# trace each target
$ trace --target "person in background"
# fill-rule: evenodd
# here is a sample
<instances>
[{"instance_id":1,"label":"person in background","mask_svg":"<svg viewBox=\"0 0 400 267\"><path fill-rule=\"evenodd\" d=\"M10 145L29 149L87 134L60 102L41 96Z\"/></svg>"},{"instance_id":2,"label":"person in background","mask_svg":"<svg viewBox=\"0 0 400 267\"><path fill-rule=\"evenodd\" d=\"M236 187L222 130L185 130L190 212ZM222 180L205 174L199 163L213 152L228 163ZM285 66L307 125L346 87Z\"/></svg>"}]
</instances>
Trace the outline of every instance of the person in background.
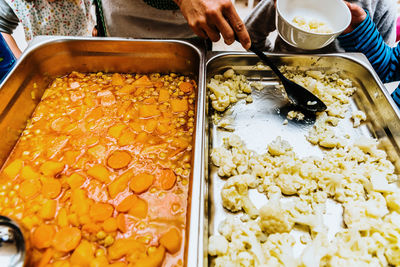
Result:
<instances>
[{"instance_id":1,"label":"person in background","mask_svg":"<svg viewBox=\"0 0 400 267\"><path fill-rule=\"evenodd\" d=\"M219 40L221 34L226 44L232 44L235 40L235 34L245 49L250 48L251 40L243 22L237 13L233 4L230 0L119 0L95 0L97 5L100 22L97 23L104 28L105 36L120 37L147 38L190 38L196 35L202 38L215 42Z\"/></svg>"},{"instance_id":2,"label":"person in background","mask_svg":"<svg viewBox=\"0 0 400 267\"><path fill-rule=\"evenodd\" d=\"M92 4L92 0L35 0L31 1L21 0L0 0L0 31L12 51L17 58L22 54L11 34L21 21L27 41L31 40L34 36L41 35L85 36L91 36L96 22L90 12Z\"/></svg>"},{"instance_id":3,"label":"person in background","mask_svg":"<svg viewBox=\"0 0 400 267\"><path fill-rule=\"evenodd\" d=\"M348 52L361 52L367 57L374 69L384 83L400 80L400 44L393 48L386 44L383 39L371 17L370 13L355 4L347 3L352 15L351 25L345 30L343 34L338 37L341 46ZM400 89L398 86L391 95L398 107L400 108Z\"/></svg>"},{"instance_id":4,"label":"person in background","mask_svg":"<svg viewBox=\"0 0 400 267\"><path fill-rule=\"evenodd\" d=\"M267 36L272 32L276 30L275 19L275 14L276 10L275 5L276 0L262 0L254 9L245 20L245 24L251 37L253 44L258 48L265 51L284 52L318 53L335 52L342 52L343 50L337 41L322 49L309 51L301 50L291 46L285 42L278 36L273 47ZM369 12L371 18L376 24L378 30L381 34L385 42L390 45L394 45L396 37L396 26L397 10L396 1L390 0L355 0L350 2L358 4Z\"/></svg>"}]
</instances>

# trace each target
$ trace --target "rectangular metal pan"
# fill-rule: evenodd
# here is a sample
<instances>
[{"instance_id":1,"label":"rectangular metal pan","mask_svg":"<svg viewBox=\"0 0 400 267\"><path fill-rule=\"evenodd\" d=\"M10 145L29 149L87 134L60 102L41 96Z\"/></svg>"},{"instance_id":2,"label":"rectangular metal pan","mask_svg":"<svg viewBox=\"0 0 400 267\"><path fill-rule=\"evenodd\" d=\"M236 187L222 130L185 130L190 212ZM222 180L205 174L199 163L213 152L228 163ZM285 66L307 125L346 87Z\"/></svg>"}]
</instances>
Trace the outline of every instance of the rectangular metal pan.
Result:
<instances>
[{"instance_id":1,"label":"rectangular metal pan","mask_svg":"<svg viewBox=\"0 0 400 267\"><path fill-rule=\"evenodd\" d=\"M45 89L54 78L65 75L73 71L86 72L150 73L155 72L165 73L173 72L191 76L198 84L196 107L197 111L195 134L193 138L193 155L191 185L189 191L185 254L187 266L196 266L199 224L200 196L200 186L202 170L204 120L204 71L205 59L202 44L198 43L176 40L132 40L117 38L42 37L34 42L24 53L13 70L7 77L1 85L0 92L0 141L0 166L3 165L35 108L39 102Z\"/></svg>"},{"instance_id":2,"label":"rectangular metal pan","mask_svg":"<svg viewBox=\"0 0 400 267\"><path fill-rule=\"evenodd\" d=\"M254 102L246 105L244 99L233 105L233 111L235 134L240 136L248 148L257 152L265 152L267 145L280 135L284 140L288 140L298 155L302 157L310 155L321 155L321 150L317 147L311 145L304 137L313 124L289 122L288 126L283 124L285 117L278 113L276 108L283 104L276 102L279 97L270 97L274 94L282 94L276 88L278 81L276 77L269 68L265 70L258 70L255 66L259 61L255 55L244 53L217 53L208 58L206 74L206 81L210 80L215 74L221 74L231 67L236 73L246 75L249 81L259 81L265 86L263 90L259 92L254 89L252 94ZM354 128L350 119L351 112L347 116L341 130L351 133L351 137L370 136L382 141L390 159L399 171L400 139L400 118L398 109L366 58L361 54L304 55L286 55L271 55L271 59L279 65L286 65L290 68L301 70L318 70L339 72L341 77L350 79L358 89L352 97L350 107L351 111L357 109L364 111L369 119L358 128ZM200 223L204 225L203 241L199 248L199 266L209 266L211 259L207 253L207 242L209 236L218 233L218 225L226 216L230 212L223 208L220 194L224 181L217 175L217 167L213 166L209 157L210 149L223 146L223 138L231 134L216 127L212 121L211 103L207 103L205 150L208 156L205 165L205 178L203 199L204 205L204 220ZM253 191L249 196L258 209L266 197Z\"/></svg>"}]
</instances>

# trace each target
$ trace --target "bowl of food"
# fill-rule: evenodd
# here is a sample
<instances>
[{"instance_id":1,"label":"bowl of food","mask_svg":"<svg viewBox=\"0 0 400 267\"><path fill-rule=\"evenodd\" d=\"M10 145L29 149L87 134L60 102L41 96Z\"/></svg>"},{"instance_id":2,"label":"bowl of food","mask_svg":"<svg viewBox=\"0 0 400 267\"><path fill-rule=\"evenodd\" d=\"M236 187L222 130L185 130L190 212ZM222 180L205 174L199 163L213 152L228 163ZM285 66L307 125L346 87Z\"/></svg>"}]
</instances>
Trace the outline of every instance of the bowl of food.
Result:
<instances>
[{"instance_id":1,"label":"bowl of food","mask_svg":"<svg viewBox=\"0 0 400 267\"><path fill-rule=\"evenodd\" d=\"M341 0L277 0L276 11L276 24L279 36L286 42L295 47L307 50L319 49L328 45L347 28L351 20L351 15L349 10L345 3Z\"/></svg>"}]
</instances>

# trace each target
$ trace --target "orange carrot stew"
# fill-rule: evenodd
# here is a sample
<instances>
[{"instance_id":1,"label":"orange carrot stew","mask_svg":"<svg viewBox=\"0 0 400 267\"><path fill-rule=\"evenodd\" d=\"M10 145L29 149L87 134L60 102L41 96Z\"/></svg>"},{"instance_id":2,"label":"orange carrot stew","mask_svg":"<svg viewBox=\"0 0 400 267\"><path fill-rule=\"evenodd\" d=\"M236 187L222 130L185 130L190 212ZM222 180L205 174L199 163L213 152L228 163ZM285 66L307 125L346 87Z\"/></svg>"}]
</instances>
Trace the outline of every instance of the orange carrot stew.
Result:
<instances>
[{"instance_id":1,"label":"orange carrot stew","mask_svg":"<svg viewBox=\"0 0 400 267\"><path fill-rule=\"evenodd\" d=\"M28 266L115 266L182 266L184 261L184 248L187 200L191 167L192 141L195 117L194 106L196 83L188 77L173 74L163 75L155 73L146 75L136 74L107 74L99 73L85 74L74 72L66 76L55 79L45 92L30 121L13 151L0 172L0 214L13 218L21 225L27 241Z\"/></svg>"}]
</instances>

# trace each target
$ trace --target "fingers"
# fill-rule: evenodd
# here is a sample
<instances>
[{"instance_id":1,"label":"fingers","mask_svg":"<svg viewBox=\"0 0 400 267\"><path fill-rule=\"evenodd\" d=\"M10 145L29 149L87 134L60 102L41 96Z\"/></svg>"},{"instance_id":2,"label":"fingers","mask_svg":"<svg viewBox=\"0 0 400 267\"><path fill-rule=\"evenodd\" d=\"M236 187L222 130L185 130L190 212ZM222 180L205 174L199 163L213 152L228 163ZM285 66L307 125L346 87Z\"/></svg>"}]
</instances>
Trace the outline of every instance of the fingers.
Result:
<instances>
[{"instance_id":1,"label":"fingers","mask_svg":"<svg viewBox=\"0 0 400 267\"><path fill-rule=\"evenodd\" d=\"M229 23L239 40L242 45L246 50L250 48L251 44L251 40L246 28L243 22L237 13L233 5L231 4L228 8L224 14L227 19L228 19Z\"/></svg>"},{"instance_id":2,"label":"fingers","mask_svg":"<svg viewBox=\"0 0 400 267\"><path fill-rule=\"evenodd\" d=\"M214 42L218 41L221 34L226 44L232 44L235 39L235 34L245 49L249 49L251 44L250 38L243 22L238 15L231 1L229 0L188 0L180 2L180 8L188 23L196 35L202 38L209 39Z\"/></svg>"},{"instance_id":3,"label":"fingers","mask_svg":"<svg viewBox=\"0 0 400 267\"><path fill-rule=\"evenodd\" d=\"M219 11L210 12L208 16L208 20L210 24L215 25L215 26L220 34L221 33L225 43L229 45L233 43L235 40L235 35L234 31L229 23L225 17L224 17L222 12L218 10Z\"/></svg>"}]
</instances>

